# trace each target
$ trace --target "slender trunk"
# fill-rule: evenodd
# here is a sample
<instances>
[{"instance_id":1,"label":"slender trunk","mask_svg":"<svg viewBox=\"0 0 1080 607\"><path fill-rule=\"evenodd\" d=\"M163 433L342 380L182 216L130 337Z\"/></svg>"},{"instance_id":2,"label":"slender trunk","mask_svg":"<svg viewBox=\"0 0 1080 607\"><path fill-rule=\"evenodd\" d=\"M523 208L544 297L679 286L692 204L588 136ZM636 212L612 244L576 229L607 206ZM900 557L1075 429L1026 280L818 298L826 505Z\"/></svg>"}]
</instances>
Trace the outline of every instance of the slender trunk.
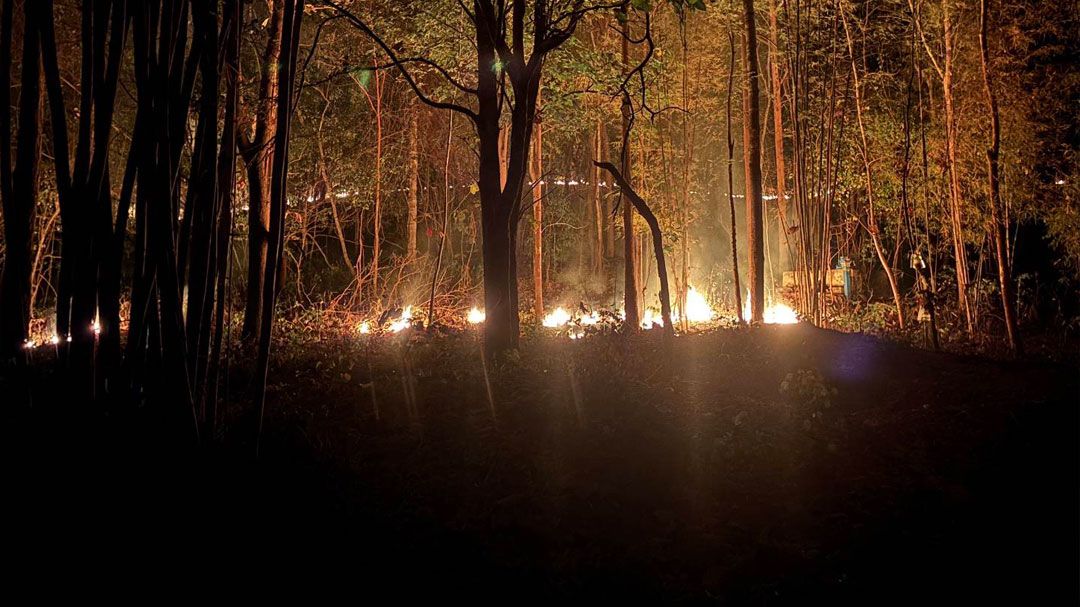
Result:
<instances>
[{"instance_id":1,"label":"slender trunk","mask_svg":"<svg viewBox=\"0 0 1080 607\"><path fill-rule=\"evenodd\" d=\"M267 259L269 244L270 218L270 182L273 157L272 143L275 139L278 106L279 76L283 29L282 2L271 0L268 24L267 42L261 57L261 75L253 138L249 142L240 146L247 167L249 195L248 226L248 260L246 305L242 333L245 338L254 338L258 334L262 316L263 287L267 279Z\"/></svg>"},{"instance_id":2,"label":"slender trunk","mask_svg":"<svg viewBox=\"0 0 1080 607\"><path fill-rule=\"evenodd\" d=\"M418 125L419 119L419 103L415 100L409 105L408 128L408 156L409 166L407 196L407 236L406 257L409 262L415 260L417 245L417 230L419 175Z\"/></svg>"},{"instance_id":3,"label":"slender trunk","mask_svg":"<svg viewBox=\"0 0 1080 607\"><path fill-rule=\"evenodd\" d=\"M209 392L203 421L205 430L202 434L212 441L217 436L218 402L223 339L226 331L225 309L228 297L227 284L232 223L232 207L236 175L236 156L239 54L242 25L242 0L225 0L223 9L228 29L224 41L225 56L224 71L226 86L224 124L219 151L218 223L215 248L216 270L216 296L213 323L215 327L210 355L210 375L207 382Z\"/></svg>"},{"instance_id":4,"label":"slender trunk","mask_svg":"<svg viewBox=\"0 0 1080 607\"><path fill-rule=\"evenodd\" d=\"M10 190L3 196L4 233L6 248L2 276L0 280L0 351L4 358L20 355L23 344L27 339L31 312L30 305L31 277L31 242L37 202L40 149L39 115L42 102L39 35L34 9L26 2L25 9L17 146ZM10 3L5 7L4 19L8 20L13 7ZM10 26L5 22L5 39L10 33ZM10 52L1 61L10 62Z\"/></svg>"},{"instance_id":5,"label":"slender trunk","mask_svg":"<svg viewBox=\"0 0 1080 607\"><path fill-rule=\"evenodd\" d=\"M746 198L750 285L751 295L751 322L758 323L763 322L765 288L764 275L763 220L762 195L760 107L759 98L759 75L757 45L756 22L753 0L743 0L745 32L743 50L746 70L744 92L744 163L746 178Z\"/></svg>"},{"instance_id":6,"label":"slender trunk","mask_svg":"<svg viewBox=\"0 0 1080 607\"><path fill-rule=\"evenodd\" d=\"M943 93L945 109L947 153L950 195L950 222L954 250L958 297L966 322L968 334L974 333L974 316L969 295L969 277L963 228L962 196L957 157L957 145L958 129L956 118L953 93L954 31L948 0L944 0L943 7L944 45L945 51L943 73Z\"/></svg>"},{"instance_id":7,"label":"slender trunk","mask_svg":"<svg viewBox=\"0 0 1080 607\"><path fill-rule=\"evenodd\" d=\"M606 192L602 190L599 195L601 207L603 211L603 246L605 259L611 259L615 257L615 227L616 223L615 210L612 205L611 190L614 186L609 185ZM598 124L598 134L599 138L598 145L598 159L606 160L610 152L609 143L609 132L601 120ZM601 174L597 171L597 180L601 180Z\"/></svg>"},{"instance_id":8,"label":"slender trunk","mask_svg":"<svg viewBox=\"0 0 1080 607\"><path fill-rule=\"evenodd\" d=\"M439 234L439 246L435 266L432 277L429 300L427 323L427 327L432 327L435 319L435 302L436 290L441 269L446 244L450 213L451 198L450 193L450 176L449 172L454 128L454 112L449 112L445 159L444 166L443 210Z\"/></svg>"},{"instance_id":9,"label":"slender trunk","mask_svg":"<svg viewBox=\"0 0 1080 607\"><path fill-rule=\"evenodd\" d=\"M627 193L620 187L620 202L622 208L623 243L624 257L624 306L625 320L624 325L627 332L636 332L640 327L640 314L638 270L638 261L633 222L633 214ZM630 152L630 135L633 123L633 110L629 94L624 92L622 104L622 127L620 147L620 172L628 184L632 183L632 172ZM621 26L622 32L621 61L624 72L630 71L629 50L630 31L629 26L629 19L624 19Z\"/></svg>"},{"instance_id":10,"label":"slender trunk","mask_svg":"<svg viewBox=\"0 0 1080 607\"><path fill-rule=\"evenodd\" d=\"M736 313L739 324L744 323L739 268L737 240L737 229L733 185L734 150L735 145L732 130L732 99L734 88L735 58L735 41L733 33L729 29L728 33L730 49L730 57L726 101L727 167L727 182L730 224L730 240Z\"/></svg>"},{"instance_id":11,"label":"slender trunk","mask_svg":"<svg viewBox=\"0 0 1080 607\"><path fill-rule=\"evenodd\" d=\"M904 328L905 322L903 311L902 300L896 277L882 244L876 219L873 186L872 165L868 140L865 130L862 109L861 85L854 53L853 42L846 14L841 13L841 17L848 49L852 76L857 122L859 128L860 146L864 170L865 186L868 208L868 223L867 230L871 238L873 246L888 280L893 297L900 328Z\"/></svg>"},{"instance_id":12,"label":"slender trunk","mask_svg":"<svg viewBox=\"0 0 1080 607\"><path fill-rule=\"evenodd\" d=\"M375 93L373 101L373 106L376 122L376 141L374 187L374 206L372 252L372 295L377 306L381 301L379 290L380 264L382 236L382 173L383 151L383 113L382 109L385 72L376 71L374 78L375 84ZM377 60L374 65L378 66Z\"/></svg>"},{"instance_id":13,"label":"slender trunk","mask_svg":"<svg viewBox=\"0 0 1080 607\"><path fill-rule=\"evenodd\" d=\"M603 276L605 251L604 244L604 228L606 217L602 202L602 196L599 185L600 175L599 168L590 165L590 204L594 221L592 241L593 261L593 270ZM593 130L592 147L592 156L594 160L604 160L601 145L601 138L602 122L598 120Z\"/></svg>"},{"instance_id":14,"label":"slender trunk","mask_svg":"<svg viewBox=\"0 0 1080 607\"><path fill-rule=\"evenodd\" d=\"M679 213L681 226L680 244L681 252L680 259L681 265L678 298L682 328L685 332L690 327L686 308L690 283L689 211L690 207L690 174L693 156L690 119L691 113L689 87L689 55L685 20L681 26L682 76L682 102L685 112L682 116L682 152L681 197Z\"/></svg>"},{"instance_id":15,"label":"slender trunk","mask_svg":"<svg viewBox=\"0 0 1080 607\"><path fill-rule=\"evenodd\" d=\"M533 303L535 320L538 324L544 316L543 281L543 137L543 126L541 121L537 121L534 128L535 132L534 142L535 146L533 161L531 165L533 226L533 240L532 263L534 302ZM539 108L540 98L538 94L537 103Z\"/></svg>"},{"instance_id":16,"label":"slender trunk","mask_svg":"<svg viewBox=\"0 0 1080 607\"><path fill-rule=\"evenodd\" d=\"M780 221L780 233L783 239L789 262L792 256L792 248L789 240L787 212L788 205L786 191L785 157L784 152L783 99L782 82L780 76L780 68L781 56L779 44L779 29L776 6L776 0L769 0L769 10L770 28L769 32L770 50L770 72L772 88L774 139L774 147L776 174L776 202L778 214Z\"/></svg>"},{"instance_id":17,"label":"slender trunk","mask_svg":"<svg viewBox=\"0 0 1080 607\"><path fill-rule=\"evenodd\" d=\"M635 207L649 226L652 237L654 254L656 258L658 278L660 287L661 312L663 321L665 336L670 337L674 335L674 330L671 318L671 306L666 261L663 244L662 233L657 219L645 201L637 194L615 166L607 162L594 162L596 166L608 172L619 185L620 189L627 201Z\"/></svg>"},{"instance_id":18,"label":"slender trunk","mask_svg":"<svg viewBox=\"0 0 1080 607\"><path fill-rule=\"evenodd\" d=\"M1015 355L1021 355L1023 350L1018 330L1015 306L1015 294L1011 273L1006 232L1008 222L1002 217L1000 197L999 165L1000 143L1000 124L998 104L994 90L990 69L989 48L988 0L980 0L980 52L981 68L991 129L991 141L986 153L988 173L988 195L991 214L991 232L995 246L1001 298L1009 344Z\"/></svg>"},{"instance_id":19,"label":"slender trunk","mask_svg":"<svg viewBox=\"0 0 1080 607\"><path fill-rule=\"evenodd\" d=\"M261 322L259 334L255 399L257 409L256 458L259 452L264 416L274 309L276 293L277 267L281 262L283 247L289 156L289 136L292 111L293 88L304 0L284 0L280 51L281 59L276 66L280 93L277 97L276 128L273 148L270 198L271 204L271 221L270 254L267 261L267 272L263 287L263 298Z\"/></svg>"}]
</instances>

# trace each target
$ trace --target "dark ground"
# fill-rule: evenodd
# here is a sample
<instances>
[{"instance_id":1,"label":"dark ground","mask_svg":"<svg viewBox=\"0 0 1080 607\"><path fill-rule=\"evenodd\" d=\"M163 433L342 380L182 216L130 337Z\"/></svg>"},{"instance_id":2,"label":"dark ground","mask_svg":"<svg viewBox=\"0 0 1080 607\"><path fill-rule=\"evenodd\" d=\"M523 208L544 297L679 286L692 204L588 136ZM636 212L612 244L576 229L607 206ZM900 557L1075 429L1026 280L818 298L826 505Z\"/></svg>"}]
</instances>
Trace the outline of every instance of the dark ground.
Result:
<instances>
[{"instance_id":1,"label":"dark ground","mask_svg":"<svg viewBox=\"0 0 1080 607\"><path fill-rule=\"evenodd\" d=\"M55 591L68 570L95 576L94 589L169 577L169 589L207 587L210 580L273 594L285 586L311 596L496 599L518 603L590 598L632 602L719 602L734 604L872 603L1019 600L1032 604L1076 604L1080 566L1078 490L1078 375L1072 366L1029 362L1011 363L910 350L872 339L794 325L682 337L668 348L654 334L631 340L600 336L575 342L538 340L490 370L494 408L489 403L476 341L471 337L382 341L375 345L312 343L286 345L274 366L266 436L259 462L250 459L250 410L238 401L231 406L225 445L180 456L153 432L152 412L110 417L4 407L4 500L10 507L5 546L17 565L6 572L25 583L47 575L44 592ZM238 368L231 392L244 392L243 370Z\"/></svg>"}]
</instances>

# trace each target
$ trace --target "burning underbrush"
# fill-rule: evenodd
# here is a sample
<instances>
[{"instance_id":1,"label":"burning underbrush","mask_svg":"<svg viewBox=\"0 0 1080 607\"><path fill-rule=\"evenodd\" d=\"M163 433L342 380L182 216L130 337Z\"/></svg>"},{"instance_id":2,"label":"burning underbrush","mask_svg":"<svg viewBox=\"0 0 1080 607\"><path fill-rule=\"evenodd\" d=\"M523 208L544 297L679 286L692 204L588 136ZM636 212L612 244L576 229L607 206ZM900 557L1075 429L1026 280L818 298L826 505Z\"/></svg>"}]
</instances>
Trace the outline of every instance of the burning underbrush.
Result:
<instances>
[{"instance_id":1,"label":"burning underbrush","mask_svg":"<svg viewBox=\"0 0 1080 607\"><path fill-rule=\"evenodd\" d=\"M441 307L430 315L427 306L407 305L388 307L380 313L367 315L348 312L327 312L332 318L320 325L320 329L338 325L345 333L365 337L390 336L410 331L423 331L437 335L441 334L467 332L481 332L486 321L486 311L477 305ZM531 318L525 310L522 325L526 330L535 329L544 334L578 340L589 336L625 332L626 310L606 305L591 305L582 301L575 304L554 306L540 319ZM700 292L692 287L688 289L685 310L676 309L672 311L671 321L679 333L694 333L738 326L739 320L734 314L717 311ZM765 308L764 324L794 324L800 321L798 314L784 303L772 303ZM646 307L640 316L640 329L647 331L661 328L665 325L660 310L654 307ZM750 316L749 303L743 317Z\"/></svg>"}]
</instances>

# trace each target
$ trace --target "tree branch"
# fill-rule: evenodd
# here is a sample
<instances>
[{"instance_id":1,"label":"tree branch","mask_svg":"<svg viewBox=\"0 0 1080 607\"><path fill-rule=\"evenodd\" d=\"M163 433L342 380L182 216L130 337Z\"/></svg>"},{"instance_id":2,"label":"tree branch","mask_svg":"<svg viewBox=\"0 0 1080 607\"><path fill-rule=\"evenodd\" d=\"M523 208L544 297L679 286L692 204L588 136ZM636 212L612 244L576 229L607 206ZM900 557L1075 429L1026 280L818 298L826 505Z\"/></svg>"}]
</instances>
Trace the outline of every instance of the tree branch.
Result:
<instances>
[{"instance_id":1,"label":"tree branch","mask_svg":"<svg viewBox=\"0 0 1080 607\"><path fill-rule=\"evenodd\" d=\"M394 66L398 67L403 77L423 103L435 108L455 111L469 117L475 124L479 118L477 113L467 107L453 103L434 100L429 97L421 90L413 76L390 46L379 36L359 17L333 0L315 0L336 10L341 14L353 25L374 41L387 55ZM465 91L475 95L475 92L465 88L451 79L451 83ZM440 73L445 76L449 75L441 68ZM430 65L436 65L432 61Z\"/></svg>"}]
</instances>

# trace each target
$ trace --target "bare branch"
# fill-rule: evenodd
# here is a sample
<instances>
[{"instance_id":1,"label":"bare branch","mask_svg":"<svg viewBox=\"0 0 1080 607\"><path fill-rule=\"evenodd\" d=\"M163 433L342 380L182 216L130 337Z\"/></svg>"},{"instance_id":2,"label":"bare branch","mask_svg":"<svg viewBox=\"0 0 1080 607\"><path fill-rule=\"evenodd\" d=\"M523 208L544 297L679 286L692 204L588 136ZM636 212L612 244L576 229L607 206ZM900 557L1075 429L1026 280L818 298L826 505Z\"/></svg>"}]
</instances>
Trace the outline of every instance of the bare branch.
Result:
<instances>
[{"instance_id":1,"label":"bare branch","mask_svg":"<svg viewBox=\"0 0 1080 607\"><path fill-rule=\"evenodd\" d=\"M479 118L476 112L464 106L453 103L434 100L429 97L421 90L413 76L391 47L379 36L359 17L333 0L315 0L320 3L333 8L343 15L353 25L374 41L387 55L422 102L434 108L456 111L468 117L475 123ZM460 85L451 81L458 88L471 92ZM447 75L444 69L440 71L443 75Z\"/></svg>"}]
</instances>

